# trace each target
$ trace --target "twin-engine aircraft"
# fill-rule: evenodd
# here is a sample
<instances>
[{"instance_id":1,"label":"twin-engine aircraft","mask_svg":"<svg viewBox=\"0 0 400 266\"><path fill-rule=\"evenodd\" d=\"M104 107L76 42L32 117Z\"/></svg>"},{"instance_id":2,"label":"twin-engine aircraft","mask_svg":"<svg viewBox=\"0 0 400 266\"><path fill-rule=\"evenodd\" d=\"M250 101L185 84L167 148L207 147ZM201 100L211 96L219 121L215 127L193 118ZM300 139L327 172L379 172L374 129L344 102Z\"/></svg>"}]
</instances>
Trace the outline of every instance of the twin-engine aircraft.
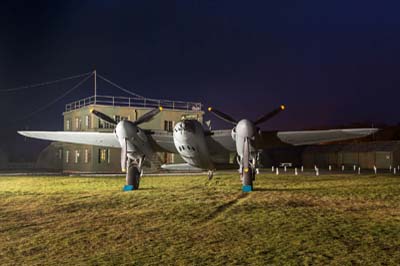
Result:
<instances>
[{"instance_id":1,"label":"twin-engine aircraft","mask_svg":"<svg viewBox=\"0 0 400 266\"><path fill-rule=\"evenodd\" d=\"M344 140L362 137L372 134L378 130L373 128L320 130L306 131L261 131L257 126L273 117L285 109L284 104L280 107L268 113L253 121L247 119L237 120L226 114L211 107L207 109L220 118L232 124L233 128L229 130L211 130L205 127L197 120L185 119L176 124L172 133L160 130L145 130L140 128L140 124L147 122L154 118L162 110L162 106L152 110L140 117L135 121L123 120L117 123L114 119L105 114L93 109L91 111L95 116L116 126L114 133L90 132L43 131L18 131L22 136L46 140L117 148L121 148L121 168L126 174L126 181L125 190L135 190L139 188L143 163L146 158L151 158L155 152L161 152L178 153L187 164L180 164L164 165L163 168L179 170L192 169L201 169L208 170L208 176L211 180L214 170L226 167L225 157L221 156L236 151L240 177L243 185L243 191L253 191L253 184L257 170L257 158L260 150L271 147L290 145L305 145Z\"/></svg>"}]
</instances>

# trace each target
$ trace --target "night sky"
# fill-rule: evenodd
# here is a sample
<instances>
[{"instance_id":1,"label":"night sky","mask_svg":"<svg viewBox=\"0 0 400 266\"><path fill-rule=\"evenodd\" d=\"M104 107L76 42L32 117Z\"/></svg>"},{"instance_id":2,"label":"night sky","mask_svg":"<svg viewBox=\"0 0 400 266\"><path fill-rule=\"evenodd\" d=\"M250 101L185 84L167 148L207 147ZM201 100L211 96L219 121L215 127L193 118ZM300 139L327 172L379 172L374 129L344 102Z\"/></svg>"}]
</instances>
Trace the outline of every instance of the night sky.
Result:
<instances>
[{"instance_id":1,"label":"night sky","mask_svg":"<svg viewBox=\"0 0 400 266\"><path fill-rule=\"evenodd\" d=\"M343 125L359 122L397 124L400 120L400 15L400 2L396 1L163 1L2 1L0 6L0 105L2 148L9 151L29 146L16 136L15 129L62 130L62 112L67 103L93 94L90 81L52 107L28 119L21 119L72 87L80 79L46 87L29 89L7 94L1 90L89 72L95 69L102 75L124 87L146 97L179 100L198 101L224 111L235 117L255 119L283 103L287 105L287 111L263 125L263 129L297 129ZM99 94L127 95L99 81ZM210 116L215 127L230 127Z\"/></svg>"}]
</instances>

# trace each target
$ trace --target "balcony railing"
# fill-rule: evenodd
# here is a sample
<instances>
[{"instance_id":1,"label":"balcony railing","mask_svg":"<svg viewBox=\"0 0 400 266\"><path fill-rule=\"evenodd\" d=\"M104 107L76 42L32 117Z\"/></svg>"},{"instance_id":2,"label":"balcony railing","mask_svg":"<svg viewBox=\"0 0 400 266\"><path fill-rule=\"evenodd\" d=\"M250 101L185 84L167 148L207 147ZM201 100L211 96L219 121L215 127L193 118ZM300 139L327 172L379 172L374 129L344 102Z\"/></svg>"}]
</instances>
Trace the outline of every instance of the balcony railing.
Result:
<instances>
[{"instance_id":1,"label":"balcony railing","mask_svg":"<svg viewBox=\"0 0 400 266\"><path fill-rule=\"evenodd\" d=\"M166 109L196 111L202 111L202 104L198 102L173 101L169 100L163 100L146 98L136 97L105 96L101 95L92 96L78 100L74 102L66 104L65 111L70 111L84 107L90 105L96 104L101 105L130 107L134 107L155 108L161 106Z\"/></svg>"}]
</instances>

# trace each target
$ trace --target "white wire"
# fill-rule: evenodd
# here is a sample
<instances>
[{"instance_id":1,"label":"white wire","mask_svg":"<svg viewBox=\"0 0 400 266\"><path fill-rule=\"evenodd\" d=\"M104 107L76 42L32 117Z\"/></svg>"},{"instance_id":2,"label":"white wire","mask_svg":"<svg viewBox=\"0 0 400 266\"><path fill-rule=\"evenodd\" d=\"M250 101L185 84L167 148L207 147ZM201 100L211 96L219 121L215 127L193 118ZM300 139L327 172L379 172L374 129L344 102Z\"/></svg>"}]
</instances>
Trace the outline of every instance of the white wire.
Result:
<instances>
[{"instance_id":1,"label":"white wire","mask_svg":"<svg viewBox=\"0 0 400 266\"><path fill-rule=\"evenodd\" d=\"M74 90L81 85L86 81L93 76L93 74L91 71L92 75L91 75L88 76L82 80L70 89L64 93L47 104L32 112L28 115L17 120L19 121L24 120L33 116L42 111L46 109L60 100L66 96Z\"/></svg>"},{"instance_id":2,"label":"white wire","mask_svg":"<svg viewBox=\"0 0 400 266\"><path fill-rule=\"evenodd\" d=\"M132 92L126 89L124 89L124 88L109 80L105 78L99 74L97 74L97 76L106 82L127 93L136 97L143 99L144 99L146 98L142 96Z\"/></svg>"},{"instance_id":3,"label":"white wire","mask_svg":"<svg viewBox=\"0 0 400 266\"><path fill-rule=\"evenodd\" d=\"M0 93L10 92L13 92L22 90L32 88L49 85L69 80L78 78L92 74L93 74L93 72L89 72L87 73L81 74L59 79L57 80L44 82L36 84L29 85L17 87L15 88L6 89L2 89L1 88Z\"/></svg>"}]
</instances>

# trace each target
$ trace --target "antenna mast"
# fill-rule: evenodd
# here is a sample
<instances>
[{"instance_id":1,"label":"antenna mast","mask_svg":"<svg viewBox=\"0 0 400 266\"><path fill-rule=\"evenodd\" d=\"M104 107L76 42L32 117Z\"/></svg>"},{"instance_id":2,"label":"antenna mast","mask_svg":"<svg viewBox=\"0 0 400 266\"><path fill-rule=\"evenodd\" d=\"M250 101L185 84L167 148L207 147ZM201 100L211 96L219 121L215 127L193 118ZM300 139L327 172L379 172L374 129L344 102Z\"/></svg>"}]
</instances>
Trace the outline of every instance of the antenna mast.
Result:
<instances>
[{"instance_id":1,"label":"antenna mast","mask_svg":"<svg viewBox=\"0 0 400 266\"><path fill-rule=\"evenodd\" d=\"M96 70L93 71L94 79L94 104L96 104L97 92L97 75Z\"/></svg>"}]
</instances>

